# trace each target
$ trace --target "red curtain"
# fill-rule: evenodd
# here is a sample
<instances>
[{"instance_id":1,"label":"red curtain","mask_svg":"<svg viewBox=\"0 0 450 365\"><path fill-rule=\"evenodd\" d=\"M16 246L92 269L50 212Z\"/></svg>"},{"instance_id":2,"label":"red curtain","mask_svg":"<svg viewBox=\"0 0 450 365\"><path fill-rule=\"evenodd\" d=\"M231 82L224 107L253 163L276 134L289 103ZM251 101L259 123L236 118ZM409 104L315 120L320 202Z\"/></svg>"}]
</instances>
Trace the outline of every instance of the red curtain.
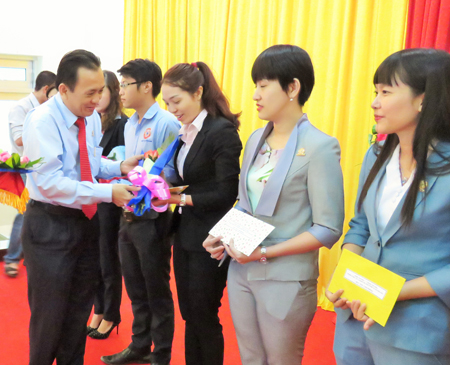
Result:
<instances>
[{"instance_id":1,"label":"red curtain","mask_svg":"<svg viewBox=\"0 0 450 365\"><path fill-rule=\"evenodd\" d=\"M408 21L406 40L406 48L422 47L443 49L450 52L450 0L410 0L409 4Z\"/></svg>"}]
</instances>

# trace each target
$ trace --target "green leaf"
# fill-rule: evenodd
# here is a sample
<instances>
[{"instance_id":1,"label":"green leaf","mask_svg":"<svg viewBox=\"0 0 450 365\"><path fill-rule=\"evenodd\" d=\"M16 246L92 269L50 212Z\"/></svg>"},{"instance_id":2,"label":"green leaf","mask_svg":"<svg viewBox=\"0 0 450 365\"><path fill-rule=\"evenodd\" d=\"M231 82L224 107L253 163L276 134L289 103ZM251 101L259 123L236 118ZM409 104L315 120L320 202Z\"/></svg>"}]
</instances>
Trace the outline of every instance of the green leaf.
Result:
<instances>
[{"instance_id":1,"label":"green leaf","mask_svg":"<svg viewBox=\"0 0 450 365\"><path fill-rule=\"evenodd\" d=\"M25 164L23 164L22 163L21 167L22 168L27 168L26 169L30 168L39 163L42 163L44 159L43 157L40 158L36 160L32 161L31 161ZM23 167L22 166L23 165L25 166Z\"/></svg>"},{"instance_id":2,"label":"green leaf","mask_svg":"<svg viewBox=\"0 0 450 365\"><path fill-rule=\"evenodd\" d=\"M172 133L170 133L168 137L166 139L159 148L163 151L174 141L175 137L176 136Z\"/></svg>"},{"instance_id":3,"label":"green leaf","mask_svg":"<svg viewBox=\"0 0 450 365\"><path fill-rule=\"evenodd\" d=\"M150 158L146 158L144 162L143 167L147 173L149 173L154 164L154 163Z\"/></svg>"},{"instance_id":4,"label":"green leaf","mask_svg":"<svg viewBox=\"0 0 450 365\"><path fill-rule=\"evenodd\" d=\"M11 159L13 168L19 168L20 164L21 164L20 161L20 155L16 153L13 153L11 156L10 161Z\"/></svg>"}]
</instances>

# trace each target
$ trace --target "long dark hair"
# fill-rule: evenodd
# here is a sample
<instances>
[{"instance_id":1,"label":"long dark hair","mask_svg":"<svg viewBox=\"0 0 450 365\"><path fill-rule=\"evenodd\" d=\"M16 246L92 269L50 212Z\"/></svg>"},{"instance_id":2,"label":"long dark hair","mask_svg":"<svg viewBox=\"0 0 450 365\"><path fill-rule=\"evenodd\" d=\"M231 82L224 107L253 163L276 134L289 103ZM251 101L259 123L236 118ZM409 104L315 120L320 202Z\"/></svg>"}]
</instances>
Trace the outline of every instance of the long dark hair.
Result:
<instances>
[{"instance_id":1,"label":"long dark hair","mask_svg":"<svg viewBox=\"0 0 450 365\"><path fill-rule=\"evenodd\" d=\"M202 106L207 112L213 116L221 116L227 119L233 123L238 130L240 123L238 119L241 113L233 114L230 109L228 100L222 92L209 67L204 62L197 62L192 64L184 63L177 64L168 70L164 75L162 83L178 87L192 94L196 92L200 86L204 87L201 100Z\"/></svg>"},{"instance_id":2,"label":"long dark hair","mask_svg":"<svg viewBox=\"0 0 450 365\"><path fill-rule=\"evenodd\" d=\"M450 160L438 148L438 141L450 142L450 54L442 50L428 49L409 49L397 52L387 57L378 68L374 76L373 84L384 84L392 86L400 81L409 86L415 96L424 94L421 113L419 113L413 141L413 156L416 161L416 171L404 203L401 214L403 220L408 225L412 222L417 196L420 188L426 186L423 182L430 175L441 175L450 173ZM376 143L374 150L378 157L369 174L362 189L358 203L358 209L360 209L370 187L384 163L389 159L399 142L397 134L389 134L383 145ZM445 161L433 166L427 162L429 150L439 155ZM427 192L425 188L425 197Z\"/></svg>"},{"instance_id":3,"label":"long dark hair","mask_svg":"<svg viewBox=\"0 0 450 365\"><path fill-rule=\"evenodd\" d=\"M114 123L116 117L122 113L122 104L119 93L120 91L120 85L116 75L110 71L104 70L103 72L105 80L105 87L109 89L111 97L110 98L110 102L104 113L102 115L102 130L105 131L109 129Z\"/></svg>"}]
</instances>

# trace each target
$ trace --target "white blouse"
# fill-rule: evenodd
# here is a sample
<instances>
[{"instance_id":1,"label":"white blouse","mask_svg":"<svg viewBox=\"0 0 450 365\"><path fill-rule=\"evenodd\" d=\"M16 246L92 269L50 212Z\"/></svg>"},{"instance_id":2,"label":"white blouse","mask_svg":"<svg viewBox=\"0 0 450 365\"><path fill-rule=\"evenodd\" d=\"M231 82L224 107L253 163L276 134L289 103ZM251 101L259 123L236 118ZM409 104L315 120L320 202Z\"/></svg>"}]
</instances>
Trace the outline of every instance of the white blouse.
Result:
<instances>
[{"instance_id":1,"label":"white blouse","mask_svg":"<svg viewBox=\"0 0 450 365\"><path fill-rule=\"evenodd\" d=\"M382 179L377 195L377 227L380 234L382 234L400 201L408 190L414 178L415 170L414 170L406 183L402 185L401 181L400 164L399 160L400 150L399 144L394 151L391 158L386 167L386 173Z\"/></svg>"},{"instance_id":2,"label":"white blouse","mask_svg":"<svg viewBox=\"0 0 450 365\"><path fill-rule=\"evenodd\" d=\"M180 177L184 179L183 169L185 160L188 153L198 133L202 128L205 119L208 113L204 108L195 119L192 123L182 126L179 133L182 134L181 139L185 144L181 147L177 157L177 166Z\"/></svg>"}]
</instances>

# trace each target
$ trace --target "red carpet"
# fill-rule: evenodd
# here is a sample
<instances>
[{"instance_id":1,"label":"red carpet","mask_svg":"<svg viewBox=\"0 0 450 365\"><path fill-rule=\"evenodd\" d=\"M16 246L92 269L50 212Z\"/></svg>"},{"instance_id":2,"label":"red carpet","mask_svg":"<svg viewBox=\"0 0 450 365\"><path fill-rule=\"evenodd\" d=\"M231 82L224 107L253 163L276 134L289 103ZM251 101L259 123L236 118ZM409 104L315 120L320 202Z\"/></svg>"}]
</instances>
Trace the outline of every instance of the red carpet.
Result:
<instances>
[{"instance_id":1,"label":"red carpet","mask_svg":"<svg viewBox=\"0 0 450 365\"><path fill-rule=\"evenodd\" d=\"M0 266L0 365L26 365L28 361L28 332L29 310L27 300L26 268L21 266L19 276L14 279L10 278L3 274L3 265ZM335 364L332 348L335 318L336 314L318 309L307 337L305 353L303 365L331 365ZM116 353L128 346L131 334L131 324L132 316L130 302L124 290L121 312L123 317L118 336L114 331L107 340L93 340L88 337L86 349L85 365L105 365L100 360L100 356ZM239 357L238 347L229 310L226 292L220 314L224 329L225 341L225 365L237 365L241 364ZM174 295L176 316L175 323L175 333L171 365L184 365L184 325L177 307L175 286L173 281L172 288Z\"/></svg>"}]
</instances>

